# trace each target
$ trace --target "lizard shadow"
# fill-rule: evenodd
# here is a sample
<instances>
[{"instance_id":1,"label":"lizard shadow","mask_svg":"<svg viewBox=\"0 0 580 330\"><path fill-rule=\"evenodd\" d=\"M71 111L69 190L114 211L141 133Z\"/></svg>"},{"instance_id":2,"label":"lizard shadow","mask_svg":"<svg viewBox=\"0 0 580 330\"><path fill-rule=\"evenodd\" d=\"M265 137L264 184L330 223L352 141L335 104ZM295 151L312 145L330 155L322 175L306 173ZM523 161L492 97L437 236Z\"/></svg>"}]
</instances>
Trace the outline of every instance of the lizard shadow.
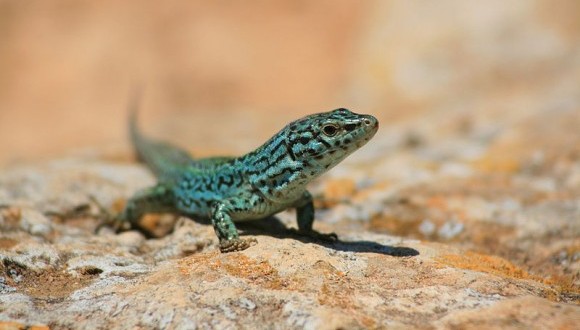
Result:
<instances>
[{"instance_id":1,"label":"lizard shadow","mask_svg":"<svg viewBox=\"0 0 580 330\"><path fill-rule=\"evenodd\" d=\"M262 235L267 232L271 237L284 238L292 238L300 241L304 243L314 243L332 249L339 251L352 252L362 252L382 254L397 257L407 257L420 255L418 250L407 247L399 247L381 244L376 242L364 240L354 241L344 241L339 239L331 242L313 238L299 234L289 229L276 217L272 216L264 219L238 223L236 225L241 231L240 236L253 235Z\"/></svg>"}]
</instances>

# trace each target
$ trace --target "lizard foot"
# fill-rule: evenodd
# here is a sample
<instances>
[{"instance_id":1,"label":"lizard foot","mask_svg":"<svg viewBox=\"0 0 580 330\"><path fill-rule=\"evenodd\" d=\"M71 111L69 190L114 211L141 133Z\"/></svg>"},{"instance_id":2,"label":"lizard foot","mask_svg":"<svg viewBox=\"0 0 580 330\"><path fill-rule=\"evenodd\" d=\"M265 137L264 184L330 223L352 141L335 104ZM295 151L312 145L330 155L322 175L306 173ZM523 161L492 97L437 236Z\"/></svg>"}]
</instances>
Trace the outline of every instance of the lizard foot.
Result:
<instances>
[{"instance_id":1,"label":"lizard foot","mask_svg":"<svg viewBox=\"0 0 580 330\"><path fill-rule=\"evenodd\" d=\"M298 235L320 240L326 242L335 242L339 239L338 238L337 234L333 233L326 233L328 234L318 232L314 230L297 230L293 228L289 230Z\"/></svg>"},{"instance_id":2,"label":"lizard foot","mask_svg":"<svg viewBox=\"0 0 580 330\"><path fill-rule=\"evenodd\" d=\"M94 232L97 233L104 227L109 227L113 229L116 233L130 229L130 225L126 220L122 219L120 214L115 215L111 212L105 207L93 196L89 196L90 201L97 207L98 211L98 217L100 220Z\"/></svg>"},{"instance_id":3,"label":"lizard foot","mask_svg":"<svg viewBox=\"0 0 580 330\"><path fill-rule=\"evenodd\" d=\"M257 243L257 240L254 238L243 239L239 238L233 238L235 239L225 240L220 242L219 247L221 252L224 253L239 251L240 251L244 250Z\"/></svg>"}]
</instances>

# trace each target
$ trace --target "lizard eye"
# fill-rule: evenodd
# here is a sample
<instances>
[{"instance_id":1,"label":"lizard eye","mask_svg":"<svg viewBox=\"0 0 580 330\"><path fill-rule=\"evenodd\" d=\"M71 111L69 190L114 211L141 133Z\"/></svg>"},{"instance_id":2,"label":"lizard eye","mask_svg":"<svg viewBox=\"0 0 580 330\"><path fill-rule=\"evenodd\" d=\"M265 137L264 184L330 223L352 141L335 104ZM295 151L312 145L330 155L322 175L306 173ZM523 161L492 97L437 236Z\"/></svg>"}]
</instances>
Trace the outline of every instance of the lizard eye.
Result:
<instances>
[{"instance_id":1,"label":"lizard eye","mask_svg":"<svg viewBox=\"0 0 580 330\"><path fill-rule=\"evenodd\" d=\"M322 127L322 129L323 133L328 136L331 137L335 135L338 131L338 126L337 126L334 124L328 124Z\"/></svg>"}]
</instances>

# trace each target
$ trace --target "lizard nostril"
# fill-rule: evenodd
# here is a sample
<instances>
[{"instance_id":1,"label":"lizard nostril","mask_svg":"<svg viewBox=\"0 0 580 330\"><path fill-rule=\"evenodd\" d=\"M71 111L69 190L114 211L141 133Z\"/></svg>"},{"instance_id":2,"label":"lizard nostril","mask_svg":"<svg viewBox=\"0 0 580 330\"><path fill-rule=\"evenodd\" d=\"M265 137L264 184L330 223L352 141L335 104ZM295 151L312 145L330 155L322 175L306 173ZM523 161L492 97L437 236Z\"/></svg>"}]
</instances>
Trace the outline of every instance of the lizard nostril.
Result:
<instances>
[{"instance_id":1,"label":"lizard nostril","mask_svg":"<svg viewBox=\"0 0 580 330\"><path fill-rule=\"evenodd\" d=\"M363 120L363 122L366 126L370 126L371 124L371 120L367 118Z\"/></svg>"}]
</instances>

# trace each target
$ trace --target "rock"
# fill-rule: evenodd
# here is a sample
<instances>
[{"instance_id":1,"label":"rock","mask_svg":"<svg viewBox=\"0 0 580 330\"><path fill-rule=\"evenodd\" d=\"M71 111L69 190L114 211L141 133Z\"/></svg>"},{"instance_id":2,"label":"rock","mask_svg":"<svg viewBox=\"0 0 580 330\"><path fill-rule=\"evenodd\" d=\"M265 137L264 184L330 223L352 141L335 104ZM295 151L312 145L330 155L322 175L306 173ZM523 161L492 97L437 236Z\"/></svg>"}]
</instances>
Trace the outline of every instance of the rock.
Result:
<instances>
[{"instance_id":1,"label":"rock","mask_svg":"<svg viewBox=\"0 0 580 330\"><path fill-rule=\"evenodd\" d=\"M242 252L223 254L218 251L212 227L180 217L174 231L162 238L147 240L139 233L130 231L117 235L109 233L98 235L92 233L89 226L73 223L54 226L51 241L37 236L21 226L2 234L3 239L19 236L18 244L7 246L1 253L2 290L0 320L15 325L49 325L53 327L88 328L143 327L147 328L186 327L273 327L331 329L340 328L409 327L461 327L480 322L493 326L509 320L524 327L535 327L537 319L547 320L545 324L572 325L580 306L561 302L571 299L568 291L499 257L467 252L451 246L368 232L361 229L349 233L336 224L332 225L341 238L340 242L329 244L296 238L279 228L268 229L269 223L264 221L262 232L255 228L250 235L258 239L258 244ZM37 171L48 180L68 180L65 173L91 172L95 169L75 162L70 171L42 173L42 165ZM560 259L573 264L577 262L573 254L559 254ZM461 236L454 225L445 230ZM80 222L96 221L89 216ZM67 228L78 225L76 232ZM322 222L317 225L330 227Z\"/></svg>"},{"instance_id":2,"label":"rock","mask_svg":"<svg viewBox=\"0 0 580 330\"><path fill-rule=\"evenodd\" d=\"M464 324L481 312L485 313L499 303L505 316L511 308L523 326L532 326L534 321L523 312L520 301L532 298L538 318L558 316L558 322L566 324L580 307L553 302L555 293L549 286L535 281L501 276L489 272L453 267L444 259L461 252L439 246L385 236L375 235L372 243L350 238L334 246L323 246L284 238L258 237L259 244L243 252L222 254L214 250L204 251L184 258L168 260L139 274L116 271L106 265L119 265L119 258L110 256L90 263L106 270L62 300L53 302L49 311L29 305L9 304L10 300L23 296L19 293L4 294L3 315L36 315L32 318L13 318L19 322L41 322L62 327L109 328L121 324L126 327L144 326L153 328L178 327L251 327L259 324L266 329L280 323L288 327L313 328L362 327L383 327L396 324L423 328L431 324ZM71 259L69 268L79 267L79 262ZM449 315L461 315L457 320Z\"/></svg>"},{"instance_id":3,"label":"rock","mask_svg":"<svg viewBox=\"0 0 580 330\"><path fill-rule=\"evenodd\" d=\"M41 213L33 210L26 209L21 211L20 218L20 225L21 229L33 235L46 237L51 233L52 229L52 224L50 220L45 216Z\"/></svg>"},{"instance_id":4,"label":"rock","mask_svg":"<svg viewBox=\"0 0 580 330\"><path fill-rule=\"evenodd\" d=\"M446 316L434 323L435 327L444 329L455 328L467 329L472 328L517 328L521 327L525 328L548 329L562 329L573 328L580 320L576 306L564 305L553 303L548 303L539 298L530 296L526 296L513 299L509 301L501 301L491 306L474 310L457 311ZM554 319L548 316L558 313L559 317Z\"/></svg>"}]
</instances>

